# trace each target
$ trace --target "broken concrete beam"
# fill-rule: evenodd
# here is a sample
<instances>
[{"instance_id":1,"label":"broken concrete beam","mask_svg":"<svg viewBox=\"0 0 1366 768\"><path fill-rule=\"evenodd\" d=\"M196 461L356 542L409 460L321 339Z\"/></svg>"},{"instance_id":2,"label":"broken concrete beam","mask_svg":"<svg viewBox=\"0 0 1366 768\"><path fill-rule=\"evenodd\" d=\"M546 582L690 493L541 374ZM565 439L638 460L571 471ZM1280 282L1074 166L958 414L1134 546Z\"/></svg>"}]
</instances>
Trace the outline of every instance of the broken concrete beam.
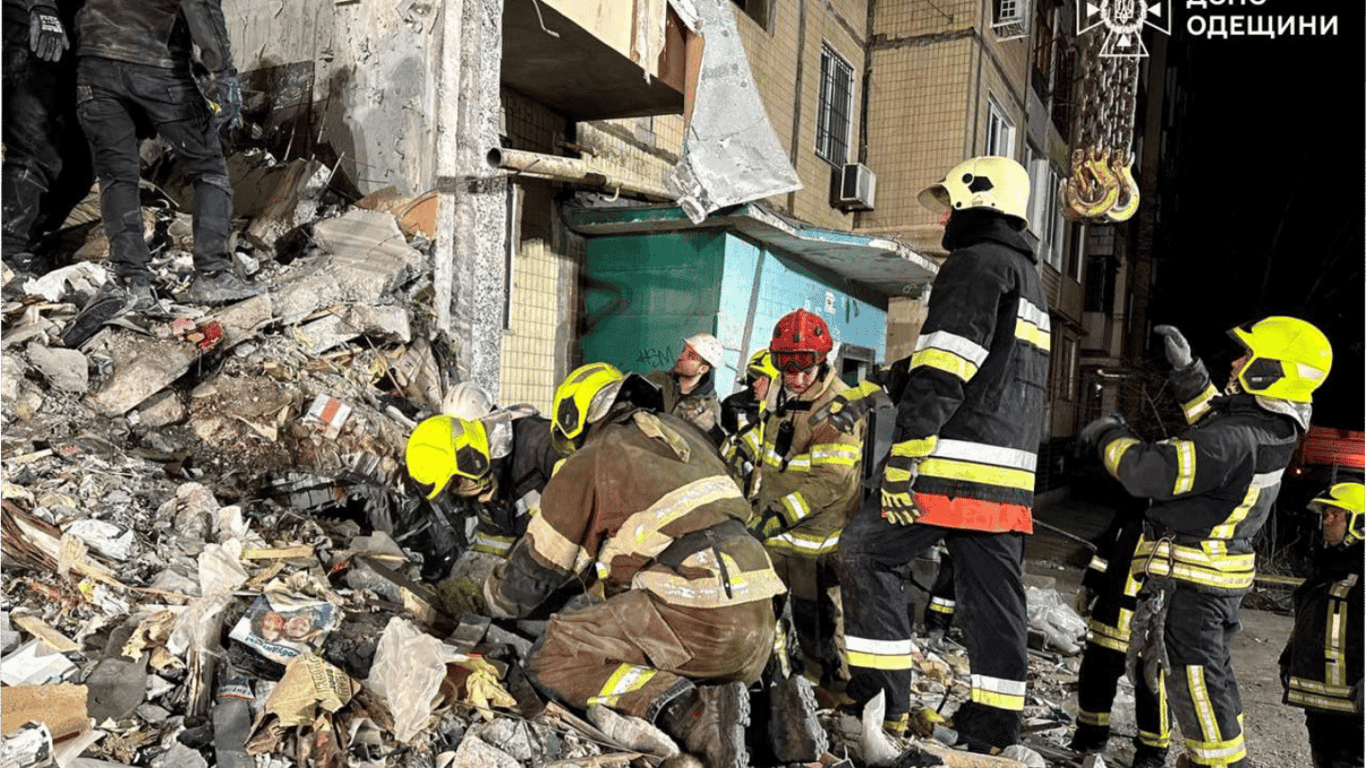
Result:
<instances>
[{"instance_id":1,"label":"broken concrete beam","mask_svg":"<svg viewBox=\"0 0 1366 768\"><path fill-rule=\"evenodd\" d=\"M317 354L331 349L361 334L406 343L412 338L407 311L399 306L379 306L355 305L341 308L327 316L301 325L294 335L310 353Z\"/></svg>"},{"instance_id":2,"label":"broken concrete beam","mask_svg":"<svg viewBox=\"0 0 1366 768\"><path fill-rule=\"evenodd\" d=\"M317 160L300 158L292 161L278 177L276 185L260 215L253 219L245 234L263 248L272 249L278 238L314 217L322 194L331 178L331 170Z\"/></svg>"},{"instance_id":3,"label":"broken concrete beam","mask_svg":"<svg viewBox=\"0 0 1366 768\"><path fill-rule=\"evenodd\" d=\"M85 393L89 387L88 364L86 356L77 350L47 347L37 343L30 343L27 347L27 353L31 362L53 387L59 390L81 394Z\"/></svg>"},{"instance_id":4,"label":"broken concrete beam","mask_svg":"<svg viewBox=\"0 0 1366 768\"><path fill-rule=\"evenodd\" d=\"M294 277L281 284L273 295L278 319L287 324L298 323L318 308L339 304L375 305L422 265L422 254L408 244L391 214L357 209L337 218L317 222L314 227L314 235L325 254Z\"/></svg>"}]
</instances>

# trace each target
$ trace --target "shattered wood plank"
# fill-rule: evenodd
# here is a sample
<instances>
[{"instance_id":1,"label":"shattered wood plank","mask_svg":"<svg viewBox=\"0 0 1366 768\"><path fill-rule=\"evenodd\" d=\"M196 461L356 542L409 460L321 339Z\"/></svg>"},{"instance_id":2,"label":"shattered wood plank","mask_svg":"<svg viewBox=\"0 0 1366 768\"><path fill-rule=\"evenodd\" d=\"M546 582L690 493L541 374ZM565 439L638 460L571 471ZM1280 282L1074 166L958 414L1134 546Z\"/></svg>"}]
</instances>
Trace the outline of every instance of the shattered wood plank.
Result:
<instances>
[{"instance_id":1,"label":"shattered wood plank","mask_svg":"<svg viewBox=\"0 0 1366 768\"><path fill-rule=\"evenodd\" d=\"M4 556L13 558L40 570L59 571L64 561L71 571L120 589L128 588L113 576L112 571L98 562L98 556L72 558L64 550L64 539L58 529L22 511L8 501L0 501L0 530L4 531L0 539L0 551Z\"/></svg>"},{"instance_id":2,"label":"shattered wood plank","mask_svg":"<svg viewBox=\"0 0 1366 768\"><path fill-rule=\"evenodd\" d=\"M281 559L302 559L315 557L314 547L310 545L297 545L291 547L252 549L244 549L241 554L241 559L248 560Z\"/></svg>"},{"instance_id":3,"label":"shattered wood plank","mask_svg":"<svg viewBox=\"0 0 1366 768\"><path fill-rule=\"evenodd\" d=\"M14 614L12 618L13 623L30 634L40 639L50 647L60 653L65 653L79 650L81 646L71 640L37 616L30 614Z\"/></svg>"}]
</instances>

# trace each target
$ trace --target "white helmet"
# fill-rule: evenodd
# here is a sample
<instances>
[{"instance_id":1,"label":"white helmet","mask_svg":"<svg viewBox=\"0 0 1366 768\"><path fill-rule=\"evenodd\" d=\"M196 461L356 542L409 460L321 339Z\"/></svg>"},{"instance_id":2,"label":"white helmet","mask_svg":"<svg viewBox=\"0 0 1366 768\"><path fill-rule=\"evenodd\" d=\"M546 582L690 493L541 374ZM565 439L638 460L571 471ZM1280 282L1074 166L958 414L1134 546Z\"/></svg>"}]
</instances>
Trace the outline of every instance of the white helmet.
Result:
<instances>
[{"instance_id":1,"label":"white helmet","mask_svg":"<svg viewBox=\"0 0 1366 768\"><path fill-rule=\"evenodd\" d=\"M470 382L461 382L456 384L446 393L442 403L442 413L467 420L476 420L490 413L493 409L493 401L489 393L477 384Z\"/></svg>"},{"instance_id":2,"label":"white helmet","mask_svg":"<svg viewBox=\"0 0 1366 768\"><path fill-rule=\"evenodd\" d=\"M982 156L968 159L948 171L943 179L921 191L918 198L922 205L930 210L978 208L992 209L1017 218L1023 223L1027 220L1030 183L1028 172L1013 158L994 156Z\"/></svg>"},{"instance_id":3,"label":"white helmet","mask_svg":"<svg viewBox=\"0 0 1366 768\"><path fill-rule=\"evenodd\" d=\"M712 334L703 332L684 339L685 343L689 346L706 362L715 370L723 367L724 360L722 343Z\"/></svg>"}]
</instances>

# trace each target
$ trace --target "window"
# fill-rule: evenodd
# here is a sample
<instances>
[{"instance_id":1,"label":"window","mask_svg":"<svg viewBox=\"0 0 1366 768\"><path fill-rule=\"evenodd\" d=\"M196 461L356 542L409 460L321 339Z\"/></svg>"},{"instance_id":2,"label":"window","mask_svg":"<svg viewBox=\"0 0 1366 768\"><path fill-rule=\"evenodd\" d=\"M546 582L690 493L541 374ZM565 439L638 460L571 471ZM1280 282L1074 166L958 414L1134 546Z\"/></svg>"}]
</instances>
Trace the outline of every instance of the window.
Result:
<instances>
[{"instance_id":1,"label":"window","mask_svg":"<svg viewBox=\"0 0 1366 768\"><path fill-rule=\"evenodd\" d=\"M1005 111L994 98L988 97L988 112L985 148L986 154L1008 157L1014 157L1014 140L1015 126L1006 115Z\"/></svg>"},{"instance_id":2,"label":"window","mask_svg":"<svg viewBox=\"0 0 1366 768\"><path fill-rule=\"evenodd\" d=\"M841 167L848 161L849 141L853 95L853 67L827 46L822 46L821 57L821 83L816 145L815 151L818 156L837 167Z\"/></svg>"},{"instance_id":3,"label":"window","mask_svg":"<svg viewBox=\"0 0 1366 768\"><path fill-rule=\"evenodd\" d=\"M1004 41L1018 39L1025 37L1027 32L1026 22L1028 15L1028 0L993 0L993 29L998 41Z\"/></svg>"},{"instance_id":4,"label":"window","mask_svg":"<svg viewBox=\"0 0 1366 768\"><path fill-rule=\"evenodd\" d=\"M1060 183L1060 175L1047 158L1039 156L1032 146L1027 146L1028 170L1030 175L1031 193L1029 212L1029 228L1039 239L1038 251L1041 259L1059 271L1063 271L1063 221L1060 214L1058 191Z\"/></svg>"},{"instance_id":5,"label":"window","mask_svg":"<svg viewBox=\"0 0 1366 768\"><path fill-rule=\"evenodd\" d=\"M751 18L763 28L767 30L769 27L770 7L771 9L770 0L732 0L733 3L741 9Z\"/></svg>"},{"instance_id":6,"label":"window","mask_svg":"<svg viewBox=\"0 0 1366 768\"><path fill-rule=\"evenodd\" d=\"M1052 78L1055 62L1054 48L1064 41L1054 35L1056 8L1045 0L1046 7L1036 11L1034 18L1034 48L1031 81L1031 85L1042 100L1046 103L1052 84Z\"/></svg>"},{"instance_id":7,"label":"window","mask_svg":"<svg viewBox=\"0 0 1366 768\"><path fill-rule=\"evenodd\" d=\"M1084 260L1085 226L1078 222L1072 222L1068 224L1067 268L1066 273L1079 283L1082 278L1082 267Z\"/></svg>"}]
</instances>

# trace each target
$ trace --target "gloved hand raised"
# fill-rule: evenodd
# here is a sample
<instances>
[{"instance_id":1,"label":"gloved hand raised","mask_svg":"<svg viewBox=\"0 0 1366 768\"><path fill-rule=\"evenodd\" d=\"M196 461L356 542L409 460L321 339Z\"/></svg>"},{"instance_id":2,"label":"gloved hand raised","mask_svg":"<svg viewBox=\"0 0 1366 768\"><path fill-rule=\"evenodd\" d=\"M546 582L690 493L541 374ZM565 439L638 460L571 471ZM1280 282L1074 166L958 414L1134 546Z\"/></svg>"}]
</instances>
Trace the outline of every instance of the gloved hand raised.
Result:
<instances>
[{"instance_id":1,"label":"gloved hand raised","mask_svg":"<svg viewBox=\"0 0 1366 768\"><path fill-rule=\"evenodd\" d=\"M884 468L881 491L882 515L888 522L897 525L909 525L915 523L924 512L916 502L913 489L921 459L897 454L894 449Z\"/></svg>"},{"instance_id":2,"label":"gloved hand raised","mask_svg":"<svg viewBox=\"0 0 1366 768\"><path fill-rule=\"evenodd\" d=\"M878 385L865 380L860 382L858 386L846 390L838 395L825 405L813 412L808 421L813 426L826 419L837 429L845 434L852 433L859 422L864 416L875 408L892 405L892 401L885 391Z\"/></svg>"},{"instance_id":3,"label":"gloved hand raised","mask_svg":"<svg viewBox=\"0 0 1366 768\"><path fill-rule=\"evenodd\" d=\"M1174 370L1183 370L1192 364L1193 358L1190 344L1184 336L1176 327L1169 325L1158 325L1154 327L1154 332L1160 334L1164 339L1165 352L1167 360Z\"/></svg>"},{"instance_id":4,"label":"gloved hand raised","mask_svg":"<svg viewBox=\"0 0 1366 768\"><path fill-rule=\"evenodd\" d=\"M1079 452L1084 455L1094 451L1102 434L1109 428L1126 423L1123 417L1118 414L1111 413L1092 421L1081 429L1077 439Z\"/></svg>"},{"instance_id":5,"label":"gloved hand raised","mask_svg":"<svg viewBox=\"0 0 1366 768\"><path fill-rule=\"evenodd\" d=\"M213 98L210 104L213 111L213 127L216 132L226 127L230 129L238 127L241 122L240 118L243 98L240 83L236 75L229 72L215 74L213 85Z\"/></svg>"},{"instance_id":6,"label":"gloved hand raised","mask_svg":"<svg viewBox=\"0 0 1366 768\"><path fill-rule=\"evenodd\" d=\"M70 47L70 42L61 21L53 7L45 5L32 7L29 15L30 35L30 49L39 58L45 61L54 62L60 59L64 51Z\"/></svg>"}]
</instances>

